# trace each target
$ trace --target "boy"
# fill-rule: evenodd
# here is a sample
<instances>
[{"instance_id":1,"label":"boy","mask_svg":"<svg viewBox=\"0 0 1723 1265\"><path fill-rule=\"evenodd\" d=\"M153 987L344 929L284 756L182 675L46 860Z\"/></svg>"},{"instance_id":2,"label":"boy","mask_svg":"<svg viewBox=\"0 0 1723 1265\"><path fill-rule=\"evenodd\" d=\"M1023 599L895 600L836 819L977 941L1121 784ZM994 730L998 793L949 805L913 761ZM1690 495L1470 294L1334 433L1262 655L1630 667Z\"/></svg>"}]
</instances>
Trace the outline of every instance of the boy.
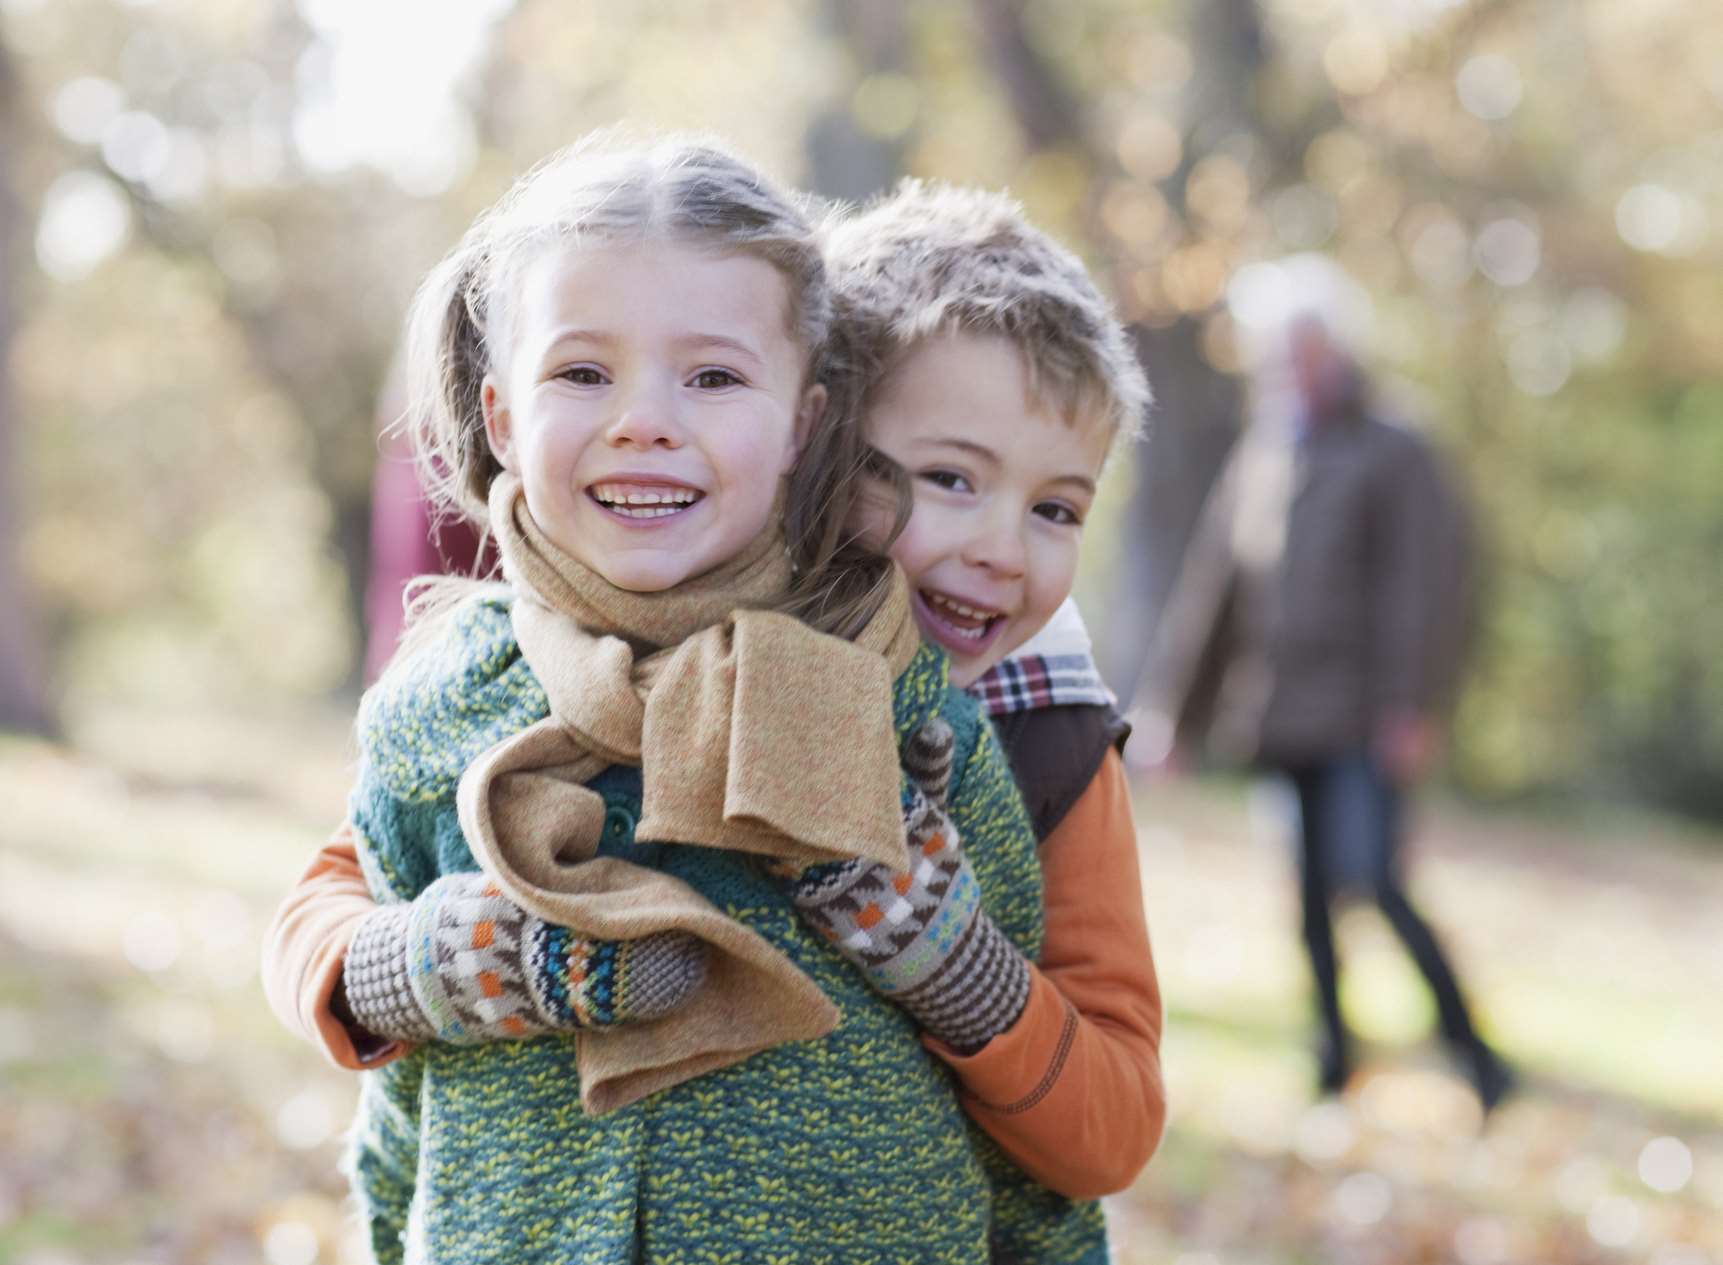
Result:
<instances>
[{"instance_id":1,"label":"boy","mask_svg":"<svg viewBox=\"0 0 1723 1265\"><path fill-rule=\"evenodd\" d=\"M1078 260L1029 223L1016 203L997 193L904 181L891 195L830 226L826 248L834 289L867 384L860 409L868 441L905 471L914 490L914 513L887 550L906 572L922 636L949 652L951 682L978 695L993 717L1036 830L1045 883L1045 942L1038 963L1013 963L1029 980L997 983L997 993L1027 997L1010 1023L971 1055L926 1037L927 1047L958 1075L969 1115L1025 1173L1071 1199L1090 1199L1128 1187L1157 1146L1166 1111L1158 1057L1161 1010L1144 917L1129 792L1118 750L1128 732L1091 660L1086 632L1070 596L1082 530L1108 452L1139 434L1149 391L1128 339Z\"/></svg>"}]
</instances>

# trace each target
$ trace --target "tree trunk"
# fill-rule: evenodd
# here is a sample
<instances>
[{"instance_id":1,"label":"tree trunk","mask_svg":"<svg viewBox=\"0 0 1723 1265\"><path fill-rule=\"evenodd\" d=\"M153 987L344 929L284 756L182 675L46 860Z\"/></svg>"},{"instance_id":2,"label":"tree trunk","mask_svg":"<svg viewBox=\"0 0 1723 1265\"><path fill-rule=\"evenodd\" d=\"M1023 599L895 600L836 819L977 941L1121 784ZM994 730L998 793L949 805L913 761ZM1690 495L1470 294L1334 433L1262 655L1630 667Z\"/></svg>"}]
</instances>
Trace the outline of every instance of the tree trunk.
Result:
<instances>
[{"instance_id":1,"label":"tree trunk","mask_svg":"<svg viewBox=\"0 0 1723 1265\"><path fill-rule=\"evenodd\" d=\"M1150 439L1134 451L1137 474L1132 502L1123 519L1128 538L1109 586L1109 602L1092 629L1104 674L1126 702L1137 685L1161 606L1172 584L1206 492L1238 431L1244 399L1239 380L1213 368L1202 353L1200 322L1188 316L1167 327L1133 331L1157 399L1150 420ZM1171 206L1182 213L1184 182L1195 163L1238 134L1262 135L1254 91L1265 55L1256 0L1188 0L1194 73L1182 103L1183 160L1161 189ZM1022 0L974 0L990 62L1025 139L1034 148L1060 147L1087 155L1092 171L1112 173L1115 161L1089 137L1087 121L1056 72L1025 35Z\"/></svg>"},{"instance_id":2,"label":"tree trunk","mask_svg":"<svg viewBox=\"0 0 1723 1265\"><path fill-rule=\"evenodd\" d=\"M42 664L19 555L22 514L18 506L18 491L24 484L17 454L15 409L10 360L15 323L13 304L17 293L17 254L22 218L8 163L19 151L16 83L8 50L0 42L0 730L50 735L57 730L48 704Z\"/></svg>"},{"instance_id":3,"label":"tree trunk","mask_svg":"<svg viewBox=\"0 0 1723 1265\"><path fill-rule=\"evenodd\" d=\"M849 53L856 74L845 78L827 105L810 123L804 141L807 187L826 198L859 202L891 186L902 172L903 137L870 134L859 125L852 106L853 90L870 75L901 72L906 60L906 41L900 0L878 0L861 6L840 0L824 0L819 20L822 30Z\"/></svg>"}]
</instances>

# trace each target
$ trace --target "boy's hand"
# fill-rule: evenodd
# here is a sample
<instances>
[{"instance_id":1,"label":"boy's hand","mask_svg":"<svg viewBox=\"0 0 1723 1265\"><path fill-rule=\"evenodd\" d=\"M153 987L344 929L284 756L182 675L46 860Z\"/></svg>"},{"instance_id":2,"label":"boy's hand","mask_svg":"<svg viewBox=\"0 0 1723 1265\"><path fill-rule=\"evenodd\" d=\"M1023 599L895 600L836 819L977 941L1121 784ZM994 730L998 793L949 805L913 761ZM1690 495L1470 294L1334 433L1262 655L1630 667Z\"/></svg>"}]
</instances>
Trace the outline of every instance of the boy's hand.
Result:
<instances>
[{"instance_id":1,"label":"boy's hand","mask_svg":"<svg viewBox=\"0 0 1723 1265\"><path fill-rule=\"evenodd\" d=\"M813 867L794 880L790 894L800 913L862 971L876 989L906 1009L931 1034L962 1052L974 1052L1014 1023L1026 1004L1030 982L1027 964L981 908L979 887L944 805L952 764L953 732L943 720L933 720L914 733L905 749L905 766L916 788L905 812L912 866L908 874L861 860Z\"/></svg>"},{"instance_id":2,"label":"boy's hand","mask_svg":"<svg viewBox=\"0 0 1723 1265\"><path fill-rule=\"evenodd\" d=\"M1413 711L1401 711L1390 714L1378 725L1375 740L1377 758L1393 781L1402 786L1412 785L1421 780L1434 764L1440 749L1440 730L1429 716Z\"/></svg>"},{"instance_id":3,"label":"boy's hand","mask_svg":"<svg viewBox=\"0 0 1723 1265\"><path fill-rule=\"evenodd\" d=\"M465 1044L654 1019L679 1007L705 979L706 951L703 942L682 932L662 932L634 941L593 941L527 914L504 897L483 873L462 873L437 879L412 903L381 907L361 923L347 955L343 976L348 1004L357 1023L374 1035L412 1042L435 1040Z\"/></svg>"}]
</instances>

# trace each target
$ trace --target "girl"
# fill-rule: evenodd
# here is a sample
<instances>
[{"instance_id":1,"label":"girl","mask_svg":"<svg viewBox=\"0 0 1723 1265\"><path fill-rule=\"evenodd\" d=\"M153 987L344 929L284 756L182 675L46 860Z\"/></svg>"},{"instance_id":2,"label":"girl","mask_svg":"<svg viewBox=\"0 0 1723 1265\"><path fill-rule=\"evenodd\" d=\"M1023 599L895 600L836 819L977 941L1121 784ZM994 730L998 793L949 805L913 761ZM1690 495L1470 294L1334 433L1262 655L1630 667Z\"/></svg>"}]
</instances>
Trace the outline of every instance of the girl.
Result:
<instances>
[{"instance_id":1,"label":"girl","mask_svg":"<svg viewBox=\"0 0 1723 1265\"><path fill-rule=\"evenodd\" d=\"M917 1042L917 1024L811 929L766 864L903 858L892 740L949 730L949 780L913 804L917 826L955 824L986 914L964 922L1033 955L1041 932L1033 839L997 748L975 705L946 687L943 655L917 645L901 576L840 549L860 445L810 376L830 315L812 227L794 205L745 165L711 146L670 142L632 151L582 144L539 167L479 223L422 290L413 315L423 457L455 504L489 518L510 581L427 619L361 708L362 764L342 847L355 848L382 910L302 910L332 852L315 865L271 932L272 1001L294 1023L309 1019L341 1057L360 1063L336 996L343 979L367 1029L437 1040L374 1052L354 1137L352 1170L379 1260L975 1261L986 1257L994 1203L1026 1209L1007 1222L1032 1227L1036 1190L972 1145L948 1080ZM726 1014L668 1029L719 991L744 1009L753 992L735 983L768 979L807 1013L758 1016L752 1049L729 1047ZM1052 1222L1016 1233L1014 1253L1051 1262L1105 1259L1094 1224ZM549 892L592 921L586 927L528 916L518 907ZM575 1029L581 1039L484 1040ZM279 973L292 945L321 949ZM476 848L505 892L474 874ZM843 763L820 758L842 732ZM617 1093L594 1100L592 1071Z\"/></svg>"}]
</instances>

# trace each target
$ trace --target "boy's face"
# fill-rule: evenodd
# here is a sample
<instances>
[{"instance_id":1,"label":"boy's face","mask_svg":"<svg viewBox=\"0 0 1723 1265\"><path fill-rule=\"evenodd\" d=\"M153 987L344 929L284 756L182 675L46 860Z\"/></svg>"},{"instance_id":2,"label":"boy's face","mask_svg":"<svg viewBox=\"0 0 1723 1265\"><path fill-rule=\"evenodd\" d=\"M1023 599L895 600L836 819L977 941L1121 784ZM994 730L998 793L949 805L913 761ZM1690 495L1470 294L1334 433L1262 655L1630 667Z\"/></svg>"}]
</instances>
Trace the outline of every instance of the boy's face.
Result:
<instances>
[{"instance_id":1,"label":"boy's face","mask_svg":"<svg viewBox=\"0 0 1723 1265\"><path fill-rule=\"evenodd\" d=\"M924 637L950 652L952 683L966 688L1040 629L1071 592L1083 522L1089 512L1112 433L1102 419L1092 416L1067 421L1054 404L1030 396L1023 355L1003 337L960 333L927 340L889 370L864 420L869 441L907 471L914 491L914 514L889 551L908 576L917 623ZM875 506L865 527L877 537L889 529L889 518Z\"/></svg>"}]
</instances>

